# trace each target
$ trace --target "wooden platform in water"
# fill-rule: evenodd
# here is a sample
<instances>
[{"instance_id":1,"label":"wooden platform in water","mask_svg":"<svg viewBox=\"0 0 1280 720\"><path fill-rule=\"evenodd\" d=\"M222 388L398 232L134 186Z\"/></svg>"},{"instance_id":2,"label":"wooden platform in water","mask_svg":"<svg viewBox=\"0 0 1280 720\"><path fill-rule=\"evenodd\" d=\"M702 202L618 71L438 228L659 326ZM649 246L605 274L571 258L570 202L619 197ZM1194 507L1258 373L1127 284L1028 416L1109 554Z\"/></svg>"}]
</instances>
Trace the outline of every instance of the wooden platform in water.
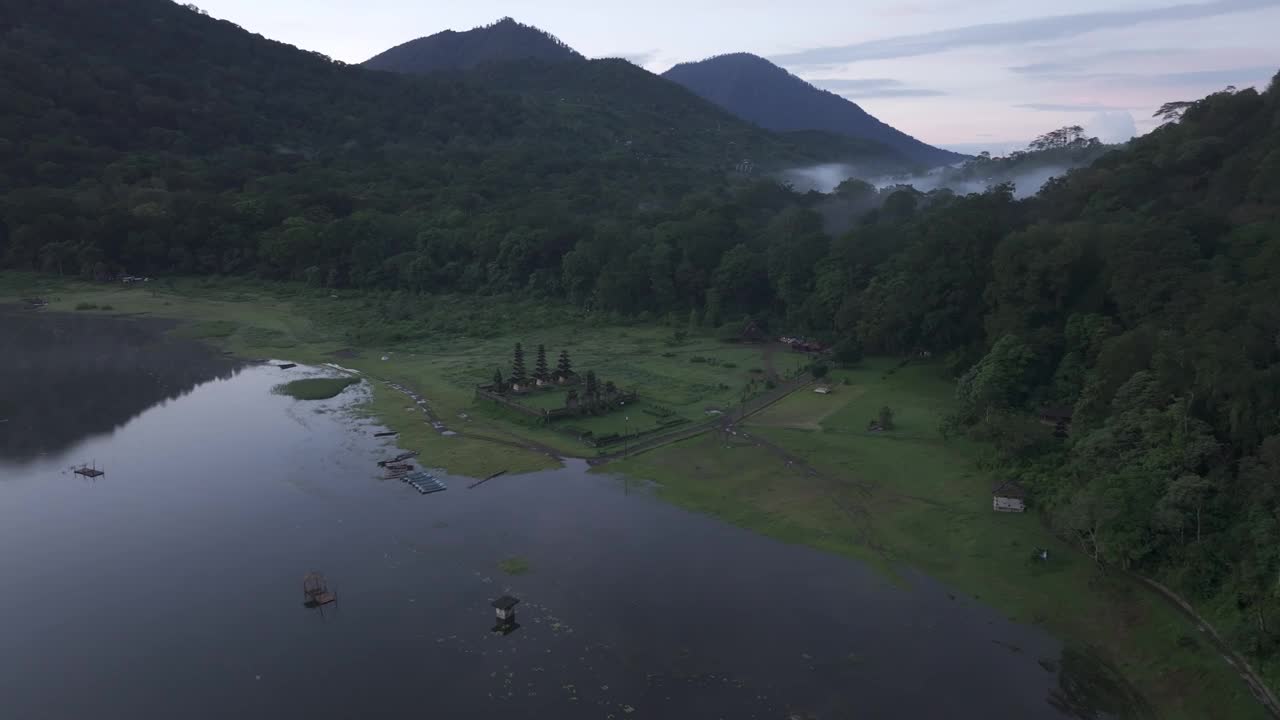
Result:
<instances>
[{"instance_id":1,"label":"wooden platform in water","mask_svg":"<svg viewBox=\"0 0 1280 720\"><path fill-rule=\"evenodd\" d=\"M443 481L428 473L419 471L414 473L407 474L401 479L417 490L421 494L429 494L446 490L447 488Z\"/></svg>"},{"instance_id":2,"label":"wooden platform in water","mask_svg":"<svg viewBox=\"0 0 1280 720\"><path fill-rule=\"evenodd\" d=\"M81 467L74 470L75 473L86 477L94 478L99 477L105 474L103 470L87 467Z\"/></svg>"},{"instance_id":3,"label":"wooden platform in water","mask_svg":"<svg viewBox=\"0 0 1280 720\"><path fill-rule=\"evenodd\" d=\"M419 454L415 451L411 451L396 456L396 457L387 460L377 461L379 466L384 467L390 464L399 463L417 456Z\"/></svg>"}]
</instances>

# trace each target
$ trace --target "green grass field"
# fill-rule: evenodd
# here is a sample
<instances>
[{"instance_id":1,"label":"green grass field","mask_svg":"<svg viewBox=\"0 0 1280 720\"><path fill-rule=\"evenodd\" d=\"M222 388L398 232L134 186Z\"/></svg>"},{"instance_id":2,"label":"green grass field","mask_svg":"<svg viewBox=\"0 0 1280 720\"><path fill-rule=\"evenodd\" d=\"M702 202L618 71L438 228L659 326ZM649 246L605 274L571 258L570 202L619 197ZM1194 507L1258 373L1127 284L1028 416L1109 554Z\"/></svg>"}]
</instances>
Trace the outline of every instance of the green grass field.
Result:
<instances>
[{"instance_id":1,"label":"green grass field","mask_svg":"<svg viewBox=\"0 0 1280 720\"><path fill-rule=\"evenodd\" d=\"M1092 649L1103 661L1119 670L1152 705L1155 718L1261 718L1265 713L1214 649L1171 607L1129 579L1101 574L1089 559L1054 536L1036 514L993 513L990 492L995 479L977 467L980 448L963 441L944 441L936 428L952 402L953 386L936 366L911 365L888 373L897 363L873 360L860 369L833 371L831 396L798 391L748 421L747 434L773 444L822 471L823 477L808 476L768 447L737 437L703 436L607 466L609 470L659 482L658 494L669 501L778 538L865 560L892 574L906 563L997 608L1016 621L1041 625L1070 645ZM867 424L885 404L894 409L898 429L885 433L867 433ZM1049 562L1030 560L1036 548L1049 549Z\"/></svg>"},{"instance_id":2,"label":"green grass field","mask_svg":"<svg viewBox=\"0 0 1280 720\"><path fill-rule=\"evenodd\" d=\"M546 450L577 457L596 454L573 435L475 397L474 386L491 381L495 368L509 376L514 343L523 343L527 368L533 368L538 344L545 344L548 364L554 368L561 349L568 350L577 373L594 370L600 379L642 395L636 406L602 415L566 419L566 426L600 435L651 430L659 426L659 418L643 410L661 408L694 422L705 419L706 408L726 408L765 388L762 376L749 370L763 365L760 348L729 345L707 337L693 337L673 346L671 330L657 326L627 326L552 303L526 303L494 298L432 297L422 312L394 322L381 317L382 302L376 297L282 285L211 279L169 281L130 286L85 282L8 272L0 281L0 297L40 296L50 300L50 311L71 311L79 304L113 307L113 314L141 314L182 320L172 333L204 341L244 357L273 358L308 364L333 363L359 371L374 380L396 381L426 397L436 418L467 437L444 438L430 429L401 434L406 447L431 455L432 463L456 474L482 477L501 468L513 471L547 466ZM404 430L402 400L376 382L371 410L395 429ZM537 405L563 406L563 395L554 392L525 396Z\"/></svg>"}]
</instances>

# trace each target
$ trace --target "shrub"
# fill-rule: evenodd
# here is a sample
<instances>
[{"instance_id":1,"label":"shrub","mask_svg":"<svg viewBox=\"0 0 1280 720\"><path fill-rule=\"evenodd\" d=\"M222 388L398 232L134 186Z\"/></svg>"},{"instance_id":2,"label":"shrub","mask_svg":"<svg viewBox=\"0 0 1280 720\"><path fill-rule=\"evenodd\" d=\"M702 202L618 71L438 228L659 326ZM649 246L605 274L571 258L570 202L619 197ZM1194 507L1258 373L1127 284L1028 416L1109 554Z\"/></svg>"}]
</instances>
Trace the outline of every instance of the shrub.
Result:
<instances>
[{"instance_id":1,"label":"shrub","mask_svg":"<svg viewBox=\"0 0 1280 720\"><path fill-rule=\"evenodd\" d=\"M93 303L84 302L80 302L75 306L75 310L79 311L92 310L98 309L97 305Z\"/></svg>"},{"instance_id":2,"label":"shrub","mask_svg":"<svg viewBox=\"0 0 1280 720\"><path fill-rule=\"evenodd\" d=\"M894 411L888 406L883 406L879 411L878 418L880 426L885 430L890 430L894 429Z\"/></svg>"},{"instance_id":3,"label":"shrub","mask_svg":"<svg viewBox=\"0 0 1280 720\"><path fill-rule=\"evenodd\" d=\"M810 368L810 372L815 379L821 379L828 375L829 369L827 365L823 363L814 363Z\"/></svg>"},{"instance_id":4,"label":"shrub","mask_svg":"<svg viewBox=\"0 0 1280 720\"><path fill-rule=\"evenodd\" d=\"M726 368L733 369L738 367L737 363L731 362L724 362L720 364L721 367Z\"/></svg>"},{"instance_id":5,"label":"shrub","mask_svg":"<svg viewBox=\"0 0 1280 720\"><path fill-rule=\"evenodd\" d=\"M689 358L691 363L707 363L707 358L700 356L693 356Z\"/></svg>"}]
</instances>

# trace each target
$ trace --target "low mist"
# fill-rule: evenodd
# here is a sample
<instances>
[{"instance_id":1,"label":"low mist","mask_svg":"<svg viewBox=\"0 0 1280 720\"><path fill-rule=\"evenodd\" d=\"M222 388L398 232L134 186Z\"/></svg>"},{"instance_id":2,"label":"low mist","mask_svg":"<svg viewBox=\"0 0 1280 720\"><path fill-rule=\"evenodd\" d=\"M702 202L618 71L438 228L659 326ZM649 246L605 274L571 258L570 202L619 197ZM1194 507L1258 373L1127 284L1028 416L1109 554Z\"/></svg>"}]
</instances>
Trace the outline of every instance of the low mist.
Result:
<instances>
[{"instance_id":1,"label":"low mist","mask_svg":"<svg viewBox=\"0 0 1280 720\"><path fill-rule=\"evenodd\" d=\"M854 165L839 163L829 163L789 169L780 173L779 178L798 192L815 192L830 194L845 180L856 179L869 183L880 189L904 185L910 185L922 192L946 188L958 194L981 193L991 186L1004 182L1012 182L1015 187L1015 197L1022 198L1033 195L1051 178L1065 174L1072 167L1061 165L1045 165L1010 174L1001 174L981 179L962 179L955 176L950 167L937 168L922 174L910 175L872 175L863 173Z\"/></svg>"}]
</instances>

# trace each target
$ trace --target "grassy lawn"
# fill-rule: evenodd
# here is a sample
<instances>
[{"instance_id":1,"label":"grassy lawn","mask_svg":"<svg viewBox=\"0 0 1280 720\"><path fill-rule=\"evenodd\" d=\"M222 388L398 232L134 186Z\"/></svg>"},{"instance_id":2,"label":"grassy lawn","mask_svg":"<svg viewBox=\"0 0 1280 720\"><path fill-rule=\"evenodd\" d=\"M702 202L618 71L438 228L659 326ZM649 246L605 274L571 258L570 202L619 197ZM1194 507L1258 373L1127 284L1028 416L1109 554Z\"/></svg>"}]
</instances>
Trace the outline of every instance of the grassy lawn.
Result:
<instances>
[{"instance_id":1,"label":"grassy lawn","mask_svg":"<svg viewBox=\"0 0 1280 720\"><path fill-rule=\"evenodd\" d=\"M1088 558L1055 538L1035 514L996 514L991 508L992 477L977 467L979 448L961 441L944 442L936 430L952 399L952 386L936 367L912 365L889 373L897 363L871 361L863 368L833 372L833 395L797 392L751 419L746 430L817 467L826 477L807 476L766 447L730 437L731 445L713 436L703 436L608 466L610 472L619 471L658 482L661 498L776 537L869 561L891 573L903 564L911 565L1001 610L1013 620L1041 625L1071 646L1087 648L1116 669L1153 705L1154 718L1258 718L1266 716L1225 662L1185 619L1152 593L1121 577L1102 575ZM895 410L896 431L866 433L867 422L886 404ZM1049 549L1049 562L1030 560L1035 548Z\"/></svg>"},{"instance_id":2,"label":"grassy lawn","mask_svg":"<svg viewBox=\"0 0 1280 720\"><path fill-rule=\"evenodd\" d=\"M426 397L436 418L467 437L444 438L428 426L402 435L402 442L453 473L480 477L501 469L515 471L547 466L546 453L514 447L509 443L536 444L565 455L592 456L596 452L571 435L474 397L475 385L491 381L495 368L508 377L514 343L524 343L526 367L533 368L538 344L545 344L548 364L554 368L561 349L569 350L576 372L596 371L601 383L612 380L620 389L638 391L642 398L635 409L565 420L567 425L600 435L657 428L660 419L642 410L660 408L692 421L704 420L706 408L726 408L764 389L762 375L750 371L763 365L759 347L732 346L707 337L693 337L673 346L669 328L621 325L562 305L517 302L494 298L432 297L424 315L393 322L380 317L381 299L371 296L286 285L210 279L181 279L134 286L84 282L8 272L0 280L0 299L39 296L50 300L50 311L72 311L81 303L114 308L109 314L139 314L183 320L172 332L245 357L279 359L308 364L333 363L362 372L374 380L396 381ZM406 400L376 383L371 411L398 431L403 429ZM564 405L562 391L526 395L521 401L556 407ZM406 340L380 330L401 331Z\"/></svg>"}]
</instances>

